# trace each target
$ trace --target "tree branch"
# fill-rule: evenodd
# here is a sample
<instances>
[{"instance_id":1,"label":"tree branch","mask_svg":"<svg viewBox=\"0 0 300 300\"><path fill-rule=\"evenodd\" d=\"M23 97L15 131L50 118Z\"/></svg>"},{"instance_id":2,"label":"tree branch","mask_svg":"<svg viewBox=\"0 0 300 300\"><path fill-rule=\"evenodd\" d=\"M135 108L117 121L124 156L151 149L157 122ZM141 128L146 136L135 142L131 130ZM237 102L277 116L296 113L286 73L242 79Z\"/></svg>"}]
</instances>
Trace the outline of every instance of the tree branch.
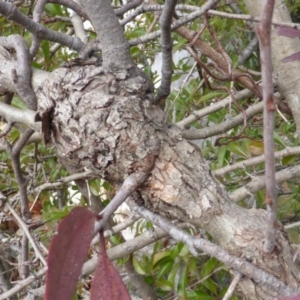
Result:
<instances>
[{"instance_id":1,"label":"tree branch","mask_svg":"<svg viewBox=\"0 0 300 300\"><path fill-rule=\"evenodd\" d=\"M114 10L115 14L118 16L124 15L126 12L137 7L143 3L145 1L141 0L133 0L131 1L126 3L126 4L119 8Z\"/></svg>"},{"instance_id":2,"label":"tree branch","mask_svg":"<svg viewBox=\"0 0 300 300\"><path fill-rule=\"evenodd\" d=\"M26 235L32 246L37 256L45 267L47 267L47 263L45 259L37 245L28 228L26 224L19 216L12 206L8 203L6 201L6 206L11 213L13 215L20 227Z\"/></svg>"},{"instance_id":3,"label":"tree branch","mask_svg":"<svg viewBox=\"0 0 300 300\"><path fill-rule=\"evenodd\" d=\"M258 191L264 188L266 184L266 177L264 176L260 176L253 179L253 180L242 187L236 190L230 194L230 199L234 202L238 202L250 196L255 194ZM288 168L275 173L275 180L276 182L274 188L276 188L276 183L281 183L292 179L299 178L300 178L300 166L294 166L289 168Z\"/></svg>"},{"instance_id":4,"label":"tree branch","mask_svg":"<svg viewBox=\"0 0 300 300\"><path fill-rule=\"evenodd\" d=\"M253 166L265 162L265 155L261 155L252 158L235 163L231 165L228 165L213 172L215 176L223 176L228 173L234 171L238 169L244 168L249 166ZM285 149L274 153L275 157L275 159L281 159L287 156L298 155L300 154L300 147L289 147Z\"/></svg>"},{"instance_id":5,"label":"tree branch","mask_svg":"<svg viewBox=\"0 0 300 300\"><path fill-rule=\"evenodd\" d=\"M2 293L0 296L0 300L6 300L8 299L22 290L46 274L47 270L46 268L43 268L36 273L27 277L27 278L19 282L11 289L6 292Z\"/></svg>"},{"instance_id":6,"label":"tree branch","mask_svg":"<svg viewBox=\"0 0 300 300\"><path fill-rule=\"evenodd\" d=\"M182 129L183 129L189 125L193 122L204 117L205 116L217 111L226 107L232 103L232 98L229 96L219 101L200 110L194 111L191 112L189 116L182 120L176 123L176 125ZM234 95L234 96L237 101L243 100L244 99L253 96L253 92L247 89L243 89L245 90L239 91Z\"/></svg>"},{"instance_id":7,"label":"tree branch","mask_svg":"<svg viewBox=\"0 0 300 300\"><path fill-rule=\"evenodd\" d=\"M163 101L169 96L170 92L171 82L173 70L172 67L172 52L173 42L171 34L171 26L177 0L166 0L163 11L160 18L161 34L161 38L160 42L162 50L162 59L161 74L162 72L161 84L159 88L157 97L156 98L156 102L159 103Z\"/></svg>"},{"instance_id":8,"label":"tree branch","mask_svg":"<svg viewBox=\"0 0 300 300\"><path fill-rule=\"evenodd\" d=\"M0 102L0 116L2 116L7 122L20 123L21 123L25 124L36 131L40 132L41 130L41 125L40 123L35 121L36 117L36 113L31 110L24 110L18 109L2 102Z\"/></svg>"},{"instance_id":9,"label":"tree branch","mask_svg":"<svg viewBox=\"0 0 300 300\"><path fill-rule=\"evenodd\" d=\"M206 127L198 130L187 130L182 133L183 137L190 140L203 139L219 134L227 132L228 130L244 123L244 117L242 113L238 115L229 120L223 122L210 127ZM253 105L246 109L245 112L247 119L249 119L261 112L263 109L263 102L259 102L259 103Z\"/></svg>"},{"instance_id":10,"label":"tree branch","mask_svg":"<svg viewBox=\"0 0 300 300\"><path fill-rule=\"evenodd\" d=\"M222 299L223 300L229 300L232 296L239 282L242 277L242 275L239 271L234 277L231 283L226 292L226 293Z\"/></svg>"},{"instance_id":11,"label":"tree branch","mask_svg":"<svg viewBox=\"0 0 300 300\"><path fill-rule=\"evenodd\" d=\"M274 143L274 139L273 135L274 131L274 115L276 108L273 92L271 46L271 24L274 5L274 0L265 0L260 24L257 29L257 33L259 38L260 50L260 56L262 72L263 96L264 108L263 112L264 128L264 143L266 190L266 201L265 199L268 223L267 224L265 235L264 251L267 253L272 253L275 247L276 233L277 209L277 199L275 175Z\"/></svg>"},{"instance_id":12,"label":"tree branch","mask_svg":"<svg viewBox=\"0 0 300 300\"><path fill-rule=\"evenodd\" d=\"M48 0L38 0L36 3L36 4L33 11L33 21L37 23L40 23L41 17L41 15L44 9L44 6L47 4ZM40 42L36 34L33 34L32 37L32 44L30 49L30 53L31 59L33 59L37 52L39 48L40 44Z\"/></svg>"},{"instance_id":13,"label":"tree branch","mask_svg":"<svg viewBox=\"0 0 300 300\"><path fill-rule=\"evenodd\" d=\"M20 25L25 29L34 34L40 39L43 39L59 43L79 52L83 47L84 45L79 38L75 37L75 38L65 34L51 30L44 26L35 22L28 17L21 13L13 3L0 2L0 13L8 19Z\"/></svg>"},{"instance_id":14,"label":"tree branch","mask_svg":"<svg viewBox=\"0 0 300 300\"><path fill-rule=\"evenodd\" d=\"M183 17L176 21L171 25L171 30L174 30L191 21L192 21L206 13L209 9L217 4L220 0L208 0L208 1L195 11L188 15ZM160 36L161 35L161 31L159 30L154 32L153 32L146 35L145 36L130 40L129 43L132 46L147 42ZM124 22L125 24L125 19L124 21L119 24L123 25Z\"/></svg>"},{"instance_id":15,"label":"tree branch","mask_svg":"<svg viewBox=\"0 0 300 300\"><path fill-rule=\"evenodd\" d=\"M79 4L72 0L48 0L48 3L57 3L63 6L65 6L71 9L79 15L87 20L89 19L88 16Z\"/></svg>"},{"instance_id":16,"label":"tree branch","mask_svg":"<svg viewBox=\"0 0 300 300\"><path fill-rule=\"evenodd\" d=\"M212 16L218 16L224 18L234 19L239 20L243 20L251 22L260 22L262 18L258 17L255 17L251 15L241 14L230 13L222 11L218 11L210 9L206 13ZM122 26L126 24L139 15L146 12L155 11L162 11L164 6L162 5L144 5L138 8L124 19L121 22ZM176 5L175 10L179 10L183 11L183 10L195 12L200 9L199 8L198 6L195 6L183 4L180 4ZM300 25L296 23L288 22L279 22L275 20L273 20L271 25L274 25L292 28L300 28Z\"/></svg>"},{"instance_id":17,"label":"tree branch","mask_svg":"<svg viewBox=\"0 0 300 300\"><path fill-rule=\"evenodd\" d=\"M107 0L92 0L88 1L80 0L81 5L87 13L92 24L98 36L98 38L101 42L102 53L103 59L103 66L106 71L111 70L113 66L120 68L121 65L125 69L135 66L130 56L129 51L129 46L128 42L125 38L122 27L119 22L111 5L111 1Z\"/></svg>"},{"instance_id":18,"label":"tree branch","mask_svg":"<svg viewBox=\"0 0 300 300\"><path fill-rule=\"evenodd\" d=\"M37 110L37 101L36 96L31 86L32 72L30 64L31 59L28 47L25 41L21 36L16 35L12 35L8 37L0 37L0 45L6 48L15 50L17 55L17 62L18 64L17 71L14 69L12 69L12 77L17 91L19 95L24 101L29 109L33 110ZM0 7L1 9L1 2Z\"/></svg>"},{"instance_id":19,"label":"tree branch","mask_svg":"<svg viewBox=\"0 0 300 300\"><path fill-rule=\"evenodd\" d=\"M40 185L31 190L31 192L35 193L39 193L47 189L56 189L60 187L62 185L66 183L80 179L90 179L95 178L93 171L85 171L85 172L74 174L62 178L55 182L48 182Z\"/></svg>"},{"instance_id":20,"label":"tree branch","mask_svg":"<svg viewBox=\"0 0 300 300\"><path fill-rule=\"evenodd\" d=\"M268 286L278 293L278 295L289 295L294 294L298 291L291 288L286 285L275 277L258 268L245 260L231 255L220 247L207 240L200 238L196 238L192 236L160 216L151 212L145 208L140 206L134 206L133 210L145 218L149 220L154 224L170 234L170 236L176 240L184 243L190 248L195 248L200 249L206 253L216 258L231 268L250 278L256 282Z\"/></svg>"},{"instance_id":21,"label":"tree branch","mask_svg":"<svg viewBox=\"0 0 300 300\"><path fill-rule=\"evenodd\" d=\"M124 180L123 184L114 197L110 202L100 214L100 216L99 221L96 221L95 228L95 234L98 233L101 228L104 228L105 225L111 216L122 203L145 181L148 176L148 174L144 173L132 173Z\"/></svg>"}]
</instances>

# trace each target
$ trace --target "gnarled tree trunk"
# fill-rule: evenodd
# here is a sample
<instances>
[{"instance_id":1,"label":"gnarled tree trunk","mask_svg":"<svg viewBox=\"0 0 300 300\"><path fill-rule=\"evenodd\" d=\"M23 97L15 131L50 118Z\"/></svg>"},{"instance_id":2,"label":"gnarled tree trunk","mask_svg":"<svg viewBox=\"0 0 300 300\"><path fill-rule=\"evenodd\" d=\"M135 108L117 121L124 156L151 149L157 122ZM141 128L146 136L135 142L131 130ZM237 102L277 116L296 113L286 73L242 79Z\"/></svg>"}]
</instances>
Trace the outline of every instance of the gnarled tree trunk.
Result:
<instances>
[{"instance_id":1,"label":"gnarled tree trunk","mask_svg":"<svg viewBox=\"0 0 300 300\"><path fill-rule=\"evenodd\" d=\"M77 66L58 69L52 73L52 80L47 80L37 92L40 112L53 110L51 121L52 138L59 156L65 163L94 170L96 174L107 180L114 185L119 185L131 172L139 172L149 174L148 178L135 195L135 199L152 210L173 219L183 220L205 229L213 237L214 241L233 255L251 260L254 264L292 287L296 287L300 278L299 272L293 264L288 240L280 224L278 224L276 251L269 255L262 252L263 233L266 222L265 210L246 210L231 202L226 190L212 175L208 165L196 147L182 138L180 130L175 126L166 123L166 117L162 111L145 99L148 85L142 76L131 77L127 71L122 69L104 73L102 66ZM245 277L239 284L248 299L269 299L279 295L271 288Z\"/></svg>"}]
</instances>

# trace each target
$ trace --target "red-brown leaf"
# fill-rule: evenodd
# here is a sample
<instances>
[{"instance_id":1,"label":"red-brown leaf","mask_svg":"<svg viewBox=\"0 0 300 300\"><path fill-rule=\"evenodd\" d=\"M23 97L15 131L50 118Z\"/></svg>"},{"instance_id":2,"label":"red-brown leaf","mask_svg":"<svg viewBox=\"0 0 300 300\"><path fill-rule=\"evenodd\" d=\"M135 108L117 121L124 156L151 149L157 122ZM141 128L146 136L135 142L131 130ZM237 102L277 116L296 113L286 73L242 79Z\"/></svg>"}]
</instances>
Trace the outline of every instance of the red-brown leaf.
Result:
<instances>
[{"instance_id":1,"label":"red-brown leaf","mask_svg":"<svg viewBox=\"0 0 300 300\"><path fill-rule=\"evenodd\" d=\"M291 62L295 61L300 60L300 52L297 52L293 54L289 56L288 56L283 59L282 60L283 63Z\"/></svg>"},{"instance_id":2,"label":"red-brown leaf","mask_svg":"<svg viewBox=\"0 0 300 300\"><path fill-rule=\"evenodd\" d=\"M75 292L78 279L84 262L87 256L88 250L93 236L95 220L95 214L83 207L77 207L72 210L68 216L61 221L58 227L58 234L53 237L48 258L48 267L46 283L45 300L71 300Z\"/></svg>"},{"instance_id":3,"label":"red-brown leaf","mask_svg":"<svg viewBox=\"0 0 300 300\"><path fill-rule=\"evenodd\" d=\"M285 36L291 38L300 37L300 30L295 28L286 27L282 26L277 26L276 29L278 35L281 36Z\"/></svg>"},{"instance_id":4,"label":"red-brown leaf","mask_svg":"<svg viewBox=\"0 0 300 300\"><path fill-rule=\"evenodd\" d=\"M90 293L90 299L93 300L131 300L130 294L128 292L119 274L112 264L109 260L106 251L105 242L103 234L103 231L100 231L100 250L97 264L94 276L94 278Z\"/></svg>"},{"instance_id":5,"label":"red-brown leaf","mask_svg":"<svg viewBox=\"0 0 300 300\"><path fill-rule=\"evenodd\" d=\"M280 300L300 300L300 295L296 295L294 296L290 296L283 298L278 299Z\"/></svg>"}]
</instances>

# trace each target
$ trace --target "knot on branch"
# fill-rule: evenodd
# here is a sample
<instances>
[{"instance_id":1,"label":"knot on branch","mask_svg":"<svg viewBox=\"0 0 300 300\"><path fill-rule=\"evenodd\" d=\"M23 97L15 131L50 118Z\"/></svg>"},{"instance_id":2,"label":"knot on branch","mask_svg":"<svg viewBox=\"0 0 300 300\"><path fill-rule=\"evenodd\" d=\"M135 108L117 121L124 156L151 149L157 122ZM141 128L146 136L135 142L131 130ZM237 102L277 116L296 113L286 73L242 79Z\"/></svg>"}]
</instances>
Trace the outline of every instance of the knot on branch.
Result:
<instances>
[{"instance_id":1,"label":"knot on branch","mask_svg":"<svg viewBox=\"0 0 300 300\"><path fill-rule=\"evenodd\" d=\"M111 182L121 182L130 174L137 171L147 174L152 170L155 158L159 154L160 144L158 135L160 127L164 127L164 117L161 111L149 103L145 98L149 86L139 71L113 66L112 73L104 73L102 66L88 65L83 66L73 65L56 70L51 78L39 91L41 102L39 110L45 112L39 115L44 116L52 104L51 116L53 116L51 124L52 140L56 146L59 156L70 164L90 168Z\"/></svg>"}]
</instances>

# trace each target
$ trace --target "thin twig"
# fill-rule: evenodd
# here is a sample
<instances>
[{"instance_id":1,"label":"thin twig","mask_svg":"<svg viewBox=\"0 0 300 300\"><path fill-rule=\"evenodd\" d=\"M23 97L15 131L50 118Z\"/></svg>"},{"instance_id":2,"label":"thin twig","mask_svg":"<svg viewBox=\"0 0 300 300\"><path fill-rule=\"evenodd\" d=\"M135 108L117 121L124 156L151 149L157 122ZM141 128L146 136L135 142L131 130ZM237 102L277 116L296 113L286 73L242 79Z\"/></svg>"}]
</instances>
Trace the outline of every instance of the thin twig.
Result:
<instances>
[{"instance_id":1,"label":"thin twig","mask_svg":"<svg viewBox=\"0 0 300 300\"><path fill-rule=\"evenodd\" d=\"M44 268L42 269L36 273L19 282L11 289L8 291L0 295L0 300L6 300L10 297L16 294L20 291L25 288L29 285L31 284L39 278L45 275L47 271L47 268Z\"/></svg>"},{"instance_id":2,"label":"thin twig","mask_svg":"<svg viewBox=\"0 0 300 300\"><path fill-rule=\"evenodd\" d=\"M160 18L161 34L161 38L160 42L162 50L162 59L161 74L162 72L161 84L159 88L157 97L156 98L156 102L161 104L169 95L170 93L171 82L173 70L172 65L172 52L173 42L171 34L171 28L172 20L177 0L166 0L163 11ZM163 107L165 105L160 105Z\"/></svg>"},{"instance_id":3,"label":"thin twig","mask_svg":"<svg viewBox=\"0 0 300 300\"><path fill-rule=\"evenodd\" d=\"M31 190L30 192L36 193L40 193L42 191L46 189L56 189L60 187L62 185L75 180L80 179L91 179L96 177L92 171L86 171L84 172L78 173L62 178L55 182L48 182L40 185Z\"/></svg>"},{"instance_id":4,"label":"thin twig","mask_svg":"<svg viewBox=\"0 0 300 300\"><path fill-rule=\"evenodd\" d=\"M212 16L218 16L224 18L232 19L241 20L252 22L257 22L257 23L261 21L261 17L255 17L250 15L230 13L226 12L209 9L206 13ZM139 15L146 12L153 11L162 11L164 6L162 5L143 5L137 9L129 15L123 20L121 21L123 26ZM199 8L198 6L195 6L183 4L180 4L176 5L175 10L179 10L183 11L183 10L195 12L200 9ZM286 22L278 22L274 20L273 22L272 20L272 25L274 25L292 28L300 28L300 25L296 23Z\"/></svg>"},{"instance_id":5,"label":"thin twig","mask_svg":"<svg viewBox=\"0 0 300 300\"><path fill-rule=\"evenodd\" d=\"M13 3L0 2L0 13L8 19L20 25L25 29L32 33L37 35L41 39L49 40L50 41L59 43L68 47L76 51L80 51L84 45L80 39L76 37L74 38L70 36L57 31L51 30L44 26L35 22L31 19L25 15L21 13L17 7Z\"/></svg>"},{"instance_id":6,"label":"thin twig","mask_svg":"<svg viewBox=\"0 0 300 300\"><path fill-rule=\"evenodd\" d=\"M238 66L243 65L245 61L249 58L257 47L258 43L258 41L257 37L254 37L247 46L242 52L239 56L238 59Z\"/></svg>"},{"instance_id":7,"label":"thin twig","mask_svg":"<svg viewBox=\"0 0 300 300\"><path fill-rule=\"evenodd\" d=\"M111 216L122 203L145 181L148 175L149 174L141 173L132 173L125 179L121 187L118 191L114 197L110 202L100 214L100 218L99 221L96 221L95 226L95 235L102 228L103 228Z\"/></svg>"},{"instance_id":8,"label":"thin twig","mask_svg":"<svg viewBox=\"0 0 300 300\"><path fill-rule=\"evenodd\" d=\"M49 3L57 3L67 7L71 9L79 15L87 20L89 19L88 16L81 6L79 4L72 0L48 0Z\"/></svg>"},{"instance_id":9,"label":"thin twig","mask_svg":"<svg viewBox=\"0 0 300 300\"><path fill-rule=\"evenodd\" d=\"M41 19L41 16L43 12L44 6L47 4L48 0L38 0L36 3L36 4L33 11L33 21L37 23L40 23ZM40 43L39 39L36 34L33 34L32 37L32 44L30 50L30 54L32 60L37 53L40 45Z\"/></svg>"},{"instance_id":10,"label":"thin twig","mask_svg":"<svg viewBox=\"0 0 300 300\"><path fill-rule=\"evenodd\" d=\"M230 199L234 202L238 202L250 196L255 194L258 191L264 188L265 188L267 180L265 176L258 176L250 182L237 189L233 192L230 195ZM275 173L275 183L274 188L276 188L276 184L284 182L293 179L300 178L300 166L294 166L289 168L288 168Z\"/></svg>"},{"instance_id":11,"label":"thin twig","mask_svg":"<svg viewBox=\"0 0 300 300\"><path fill-rule=\"evenodd\" d=\"M242 277L242 275L239 271L234 277L226 293L222 299L223 300L229 300L232 296L235 290L237 285Z\"/></svg>"},{"instance_id":12,"label":"thin twig","mask_svg":"<svg viewBox=\"0 0 300 300\"><path fill-rule=\"evenodd\" d=\"M18 214L12 206L8 203L6 203L6 206L12 214L16 220L20 227L26 235L32 246L37 256L45 267L47 267L47 263L44 257L40 251L37 245L28 228L26 224Z\"/></svg>"},{"instance_id":13,"label":"thin twig","mask_svg":"<svg viewBox=\"0 0 300 300\"><path fill-rule=\"evenodd\" d=\"M176 21L171 25L171 30L174 30L189 22L194 20L198 18L204 14L212 7L216 5L220 0L208 0L208 1L195 11L188 15L183 17ZM161 35L161 31L159 30L154 32L153 32L138 38L130 40L129 43L132 46L138 45L138 44L147 42L160 36ZM126 22L124 19L123 22L120 22L121 25Z\"/></svg>"},{"instance_id":14,"label":"thin twig","mask_svg":"<svg viewBox=\"0 0 300 300\"><path fill-rule=\"evenodd\" d=\"M213 172L215 176L223 176L228 173L234 171L238 169L244 168L249 166L253 166L265 162L265 155L261 155L252 158L235 163L231 165L228 165L222 168L218 169ZM300 146L296 147L289 147L283 150L276 152L275 153L275 159L281 159L287 156L295 155L299 155L300 153Z\"/></svg>"},{"instance_id":15,"label":"thin twig","mask_svg":"<svg viewBox=\"0 0 300 300\"><path fill-rule=\"evenodd\" d=\"M206 116L210 114L226 107L232 103L232 99L229 95L228 97L208 106L200 110L194 111L191 112L189 116L176 123L176 125L182 129L183 129L189 125L193 122ZM253 96L253 92L247 89L245 89L236 93L234 96L237 101L239 101L250 97Z\"/></svg>"},{"instance_id":16,"label":"thin twig","mask_svg":"<svg viewBox=\"0 0 300 300\"><path fill-rule=\"evenodd\" d=\"M123 15L130 10L135 8L142 4L143 2L143 0L133 0L131 1L130 1L125 4L121 7L117 9L114 10L114 11L117 16L121 16Z\"/></svg>"},{"instance_id":17,"label":"thin twig","mask_svg":"<svg viewBox=\"0 0 300 300\"><path fill-rule=\"evenodd\" d=\"M198 130L187 130L183 132L183 137L190 140L203 139L219 134L227 132L228 130L244 123L244 116L242 113L238 115L229 120L223 122L210 127L206 127ZM260 102L256 104L254 104L247 109L246 108L245 113L247 117L247 119L249 119L261 112L263 109L263 104L264 103Z\"/></svg>"},{"instance_id":18,"label":"thin twig","mask_svg":"<svg viewBox=\"0 0 300 300\"><path fill-rule=\"evenodd\" d=\"M257 29L257 33L259 38L260 48L260 56L262 72L263 93L264 111L263 109L264 125L264 142L266 189L266 206L268 221L266 227L264 247L263 248L265 253L272 253L275 247L276 233L277 207L277 199L275 175L274 143L273 132L274 134L274 114L276 110L276 106L273 92L272 69L271 46L271 24L274 5L274 0L266 0L263 8L261 21Z\"/></svg>"}]
</instances>

